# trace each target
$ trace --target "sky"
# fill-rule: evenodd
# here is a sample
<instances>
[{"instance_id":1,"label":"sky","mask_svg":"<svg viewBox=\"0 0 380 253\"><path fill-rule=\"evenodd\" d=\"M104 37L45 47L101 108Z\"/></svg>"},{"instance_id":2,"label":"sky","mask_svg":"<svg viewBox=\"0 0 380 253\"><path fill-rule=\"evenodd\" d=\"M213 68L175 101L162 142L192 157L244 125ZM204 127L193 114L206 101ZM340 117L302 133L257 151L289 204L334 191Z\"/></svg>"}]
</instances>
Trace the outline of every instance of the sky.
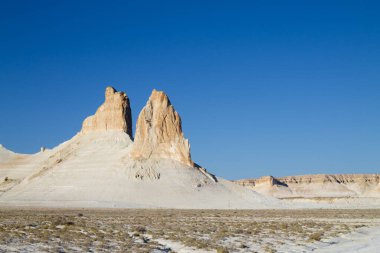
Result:
<instances>
[{"instance_id":1,"label":"sky","mask_svg":"<svg viewBox=\"0 0 380 253\"><path fill-rule=\"evenodd\" d=\"M380 173L380 3L376 1L269 1L37 1L0 0L0 143L7 148L19 153L35 153L42 146L51 148L72 137L80 130L82 121L94 112L104 99L104 88L109 85L126 92L131 100L134 125L153 88L165 91L182 118L184 134L190 141L193 160L219 176L229 179L256 177L267 175L277 176L328 173Z\"/></svg>"}]
</instances>

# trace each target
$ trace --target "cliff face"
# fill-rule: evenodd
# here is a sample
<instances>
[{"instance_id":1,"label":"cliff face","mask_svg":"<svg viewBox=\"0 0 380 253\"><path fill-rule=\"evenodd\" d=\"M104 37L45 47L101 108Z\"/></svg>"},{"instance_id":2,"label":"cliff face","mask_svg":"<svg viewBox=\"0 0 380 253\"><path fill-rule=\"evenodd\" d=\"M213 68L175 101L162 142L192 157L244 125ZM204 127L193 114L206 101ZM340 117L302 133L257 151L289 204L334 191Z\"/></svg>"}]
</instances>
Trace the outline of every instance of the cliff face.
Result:
<instances>
[{"instance_id":1,"label":"cliff face","mask_svg":"<svg viewBox=\"0 0 380 253\"><path fill-rule=\"evenodd\" d=\"M236 180L235 183L255 190L256 191L266 195L281 198L317 198L321 197L326 198L368 197L380 197L380 174L339 174L335 175L320 174L316 175L291 176L276 178L270 176L257 179L248 179Z\"/></svg>"},{"instance_id":2,"label":"cliff face","mask_svg":"<svg viewBox=\"0 0 380 253\"><path fill-rule=\"evenodd\" d=\"M294 176L290 176L279 178L278 180L288 185L290 184L315 183L327 183L348 184L363 183L374 184L378 184L380 179L380 175L376 174L339 174L333 175L320 174L316 175Z\"/></svg>"},{"instance_id":3,"label":"cliff face","mask_svg":"<svg viewBox=\"0 0 380 253\"><path fill-rule=\"evenodd\" d=\"M195 166L190 155L190 145L188 140L184 138L182 130L181 119L179 115L175 110L168 97L164 92L153 90L151 96L139 115L137 123L134 143L131 154L132 157L137 160L142 160L152 158L169 158L190 166Z\"/></svg>"},{"instance_id":4,"label":"cliff face","mask_svg":"<svg viewBox=\"0 0 380 253\"><path fill-rule=\"evenodd\" d=\"M97 110L95 114L86 118L83 123L81 133L86 134L90 132L103 131L121 131L127 133L132 139L132 126L131 111L129 99L127 95L123 92L118 92L112 87L107 87L105 93L105 101Z\"/></svg>"},{"instance_id":5,"label":"cliff face","mask_svg":"<svg viewBox=\"0 0 380 253\"><path fill-rule=\"evenodd\" d=\"M272 176L266 176L256 179L248 179L236 180L235 182L243 186L252 187L254 187L258 185L264 185L273 186L278 184L282 184L277 179Z\"/></svg>"},{"instance_id":6,"label":"cliff face","mask_svg":"<svg viewBox=\"0 0 380 253\"><path fill-rule=\"evenodd\" d=\"M241 185L246 186L254 186L262 184L272 185L276 185L280 184L289 186L295 184L295 185L306 184L326 183L349 184L361 183L372 184L379 184L380 180L380 174L338 174L334 175L324 174L318 174L314 175L292 176L288 176L279 178L275 178L271 176L266 176L256 179L246 179L236 180L235 182Z\"/></svg>"}]
</instances>

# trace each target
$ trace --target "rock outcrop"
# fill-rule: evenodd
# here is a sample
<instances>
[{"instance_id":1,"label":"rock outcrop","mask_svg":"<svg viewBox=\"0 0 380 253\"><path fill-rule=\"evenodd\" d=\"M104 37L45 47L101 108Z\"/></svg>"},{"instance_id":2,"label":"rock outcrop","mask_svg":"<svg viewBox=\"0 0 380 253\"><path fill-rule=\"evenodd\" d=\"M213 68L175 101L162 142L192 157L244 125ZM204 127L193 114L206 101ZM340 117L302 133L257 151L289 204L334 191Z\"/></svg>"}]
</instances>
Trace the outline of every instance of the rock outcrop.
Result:
<instances>
[{"instance_id":1,"label":"rock outcrop","mask_svg":"<svg viewBox=\"0 0 380 253\"><path fill-rule=\"evenodd\" d=\"M380 180L380 174L338 174L334 175L322 174L318 174L316 175L292 176L290 176L279 178L280 181L288 185L295 184L302 184L323 183L327 183L348 184L352 183L363 184L379 184Z\"/></svg>"},{"instance_id":2,"label":"rock outcrop","mask_svg":"<svg viewBox=\"0 0 380 253\"><path fill-rule=\"evenodd\" d=\"M256 179L248 179L236 180L237 183L243 186L254 187L260 185L265 185L272 186L282 184L284 183L282 183L272 176L263 176L263 177Z\"/></svg>"},{"instance_id":3,"label":"rock outcrop","mask_svg":"<svg viewBox=\"0 0 380 253\"><path fill-rule=\"evenodd\" d=\"M118 92L112 87L107 87L105 93L105 101L98 109L95 114L86 118L83 123L81 133L84 134L91 132L100 131L122 131L128 134L132 138L132 123L130 103L128 96L123 92Z\"/></svg>"},{"instance_id":4,"label":"rock outcrop","mask_svg":"<svg viewBox=\"0 0 380 253\"><path fill-rule=\"evenodd\" d=\"M293 185L310 184L324 184L328 183L345 184L380 184L380 174L337 174L333 175L329 174L315 174L317 175L288 176L279 178L275 178L271 176L265 176L260 178L254 179L246 179L236 180L235 182L243 186L256 186L265 183L269 185L280 185L278 184L289 186Z\"/></svg>"},{"instance_id":5,"label":"rock outcrop","mask_svg":"<svg viewBox=\"0 0 380 253\"><path fill-rule=\"evenodd\" d=\"M164 92L153 90L153 91L146 105L142 110L138 118L134 143L131 153L132 159L141 160L152 158L167 158L178 161L189 166L195 166L190 155L190 145L188 140L184 138L183 131L182 133L181 119L179 115L175 110L168 97Z\"/></svg>"},{"instance_id":6,"label":"rock outcrop","mask_svg":"<svg viewBox=\"0 0 380 253\"><path fill-rule=\"evenodd\" d=\"M257 179L248 179L236 180L235 182L241 185L252 189L265 195L286 199L300 198L304 199L311 198L345 198L376 197L380 197L380 174L337 174L335 175L321 174L315 175L291 176L278 178L268 177L264 177Z\"/></svg>"}]
</instances>

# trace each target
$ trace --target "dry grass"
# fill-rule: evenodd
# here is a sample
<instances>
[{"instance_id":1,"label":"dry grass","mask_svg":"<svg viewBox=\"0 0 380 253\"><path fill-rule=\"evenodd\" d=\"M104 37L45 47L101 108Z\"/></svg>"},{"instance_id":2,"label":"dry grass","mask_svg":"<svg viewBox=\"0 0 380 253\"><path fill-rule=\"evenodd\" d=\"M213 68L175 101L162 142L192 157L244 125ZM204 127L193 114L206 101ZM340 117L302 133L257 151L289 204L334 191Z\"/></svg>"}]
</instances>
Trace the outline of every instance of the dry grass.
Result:
<instances>
[{"instance_id":1,"label":"dry grass","mask_svg":"<svg viewBox=\"0 0 380 253\"><path fill-rule=\"evenodd\" d=\"M194 249L210 250L220 252L276 252L276 249L284 245L305 245L339 235L370 224L373 219L380 219L380 210L235 210L231 211L217 210L64 210L50 210L46 209L24 210L0 209L0 251L7 251L11 246L19 251L53 251L78 252L82 251L115 252L172 252L168 245L164 245L160 240L175 241Z\"/></svg>"}]
</instances>

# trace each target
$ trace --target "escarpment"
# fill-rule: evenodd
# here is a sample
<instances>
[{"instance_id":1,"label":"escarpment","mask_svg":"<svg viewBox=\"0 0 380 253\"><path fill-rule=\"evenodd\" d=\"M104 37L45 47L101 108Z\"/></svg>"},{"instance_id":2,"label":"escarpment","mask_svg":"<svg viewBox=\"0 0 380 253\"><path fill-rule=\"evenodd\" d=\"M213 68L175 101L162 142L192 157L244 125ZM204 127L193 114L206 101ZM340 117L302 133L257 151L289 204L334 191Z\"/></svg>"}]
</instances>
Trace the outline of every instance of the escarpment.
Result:
<instances>
[{"instance_id":1,"label":"escarpment","mask_svg":"<svg viewBox=\"0 0 380 253\"><path fill-rule=\"evenodd\" d=\"M271 176L263 177L256 179L248 179L236 180L235 183L252 189L265 195L281 198L322 198L326 199L337 198L350 198L373 197L380 197L380 174L337 174L333 175L325 174L319 174L315 175L291 176L276 178Z\"/></svg>"},{"instance_id":2,"label":"escarpment","mask_svg":"<svg viewBox=\"0 0 380 253\"><path fill-rule=\"evenodd\" d=\"M275 185L281 184L282 185L296 185L319 184L333 183L340 184L380 184L380 174L337 174L333 175L327 174L317 174L315 175L289 176L276 178L272 176L265 176L260 178L254 179L246 179L236 180L235 182L244 186L255 186L260 184Z\"/></svg>"}]
</instances>

